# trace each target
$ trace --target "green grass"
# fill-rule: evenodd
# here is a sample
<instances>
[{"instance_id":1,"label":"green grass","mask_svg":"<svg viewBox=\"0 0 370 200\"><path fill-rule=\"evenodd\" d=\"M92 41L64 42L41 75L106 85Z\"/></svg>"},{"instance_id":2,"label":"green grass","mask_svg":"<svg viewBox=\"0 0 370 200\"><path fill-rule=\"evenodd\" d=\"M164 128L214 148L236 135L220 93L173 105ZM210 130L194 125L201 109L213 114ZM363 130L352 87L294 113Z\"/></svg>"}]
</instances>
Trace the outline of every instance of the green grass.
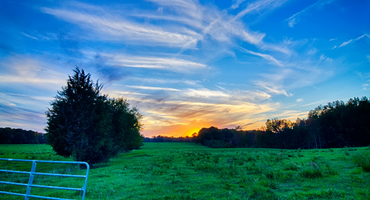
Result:
<instances>
[{"instance_id":1,"label":"green grass","mask_svg":"<svg viewBox=\"0 0 370 200\"><path fill-rule=\"evenodd\" d=\"M90 171L86 199L207 199L364 199L370 199L370 174L367 169L369 162L370 149L366 147L353 149L349 148L337 149L303 150L251 149L213 149L190 143L145 143L142 149L120 154L109 162L95 165ZM5 158L37 159L42 160L70 160L56 155L48 145L0 145L0 157ZM79 180L40 177L35 179L35 183L72 187L80 187L84 184ZM60 166L39 164L36 169L47 172L82 174L85 172L77 167L67 165ZM33 188L32 194L45 195L64 198L78 198L79 193L74 192L49 190ZM24 175L7 175L0 172L0 179L7 181L28 182L28 177ZM0 168L29 170L30 166L20 163L0 162ZM0 190L9 190L25 192L25 189L8 186L0 185ZM7 199L25 199L19 197L3 196Z\"/></svg>"},{"instance_id":2,"label":"green grass","mask_svg":"<svg viewBox=\"0 0 370 200\"><path fill-rule=\"evenodd\" d=\"M370 172L370 156L369 154L365 155L361 154L356 154L358 155L354 155L353 158L354 162L365 171L368 172Z\"/></svg>"}]
</instances>

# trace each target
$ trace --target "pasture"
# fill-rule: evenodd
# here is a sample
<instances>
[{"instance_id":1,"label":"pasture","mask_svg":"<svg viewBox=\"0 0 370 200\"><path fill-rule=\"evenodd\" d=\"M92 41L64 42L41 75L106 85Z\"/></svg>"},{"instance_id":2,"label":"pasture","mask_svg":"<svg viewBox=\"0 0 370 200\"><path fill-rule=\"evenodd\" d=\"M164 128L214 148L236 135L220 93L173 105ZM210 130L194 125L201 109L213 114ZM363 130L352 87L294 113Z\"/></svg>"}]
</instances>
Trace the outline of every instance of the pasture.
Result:
<instances>
[{"instance_id":1,"label":"pasture","mask_svg":"<svg viewBox=\"0 0 370 200\"><path fill-rule=\"evenodd\" d=\"M213 149L191 143L144 143L143 148L126 153L122 153L107 163L98 164L92 167L89 174L86 199L227 199L370 199L370 172L366 172L366 161L362 168L359 160L370 159L370 147L352 148L299 150L261 149ZM41 160L70 160L54 154L50 145L0 145L0 158L34 159ZM60 186L78 187L83 185L81 180L75 180L51 177L49 178L41 177L34 180L39 183ZM38 166L39 171L64 173L83 174L84 170L74 166L65 165L65 166L50 165ZM78 193L74 192L32 188L32 194L44 195L65 198L78 198ZM0 180L5 181L9 180L26 183L28 180L27 176L0 173ZM21 169L26 170L28 166L11 162L0 162L0 169ZM0 185L0 190L24 192L25 190L16 186L8 186ZM0 195L0 199L25 199L20 197Z\"/></svg>"}]
</instances>

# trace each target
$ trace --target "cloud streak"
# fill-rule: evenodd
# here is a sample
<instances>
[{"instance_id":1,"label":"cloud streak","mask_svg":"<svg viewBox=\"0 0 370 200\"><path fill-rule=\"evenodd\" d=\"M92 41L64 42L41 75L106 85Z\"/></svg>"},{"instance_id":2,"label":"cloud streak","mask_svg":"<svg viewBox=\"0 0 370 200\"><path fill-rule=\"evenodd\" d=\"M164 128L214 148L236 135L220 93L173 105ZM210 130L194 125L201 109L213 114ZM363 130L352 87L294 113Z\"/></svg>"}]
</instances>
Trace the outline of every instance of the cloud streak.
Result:
<instances>
[{"instance_id":1,"label":"cloud streak","mask_svg":"<svg viewBox=\"0 0 370 200\"><path fill-rule=\"evenodd\" d=\"M124 15L113 14L116 13L122 13L115 10L98 8L92 5L80 3L74 4L66 4L65 8L54 8L42 7L41 11L74 24L85 30L90 30L97 34L100 39L114 42L123 41L128 44L133 44L137 45L173 47L181 48L181 52L187 49L196 49L200 42L213 42L211 40L228 44L233 44L235 39L242 40L265 50L276 51L284 53L291 53L287 48L272 44L266 44L263 40L266 34L251 30L242 22L241 18L250 13L259 13L263 11L273 10L286 2L286 0L261 0L251 3L244 9L235 16L229 14L225 11L220 11L212 7L203 6L196 1L189 1L177 0L173 1L155 0L148 0L166 8L160 12L156 11L142 10L139 12L128 12ZM148 23L142 24L128 18L131 17L136 17L140 19L151 19L155 23ZM179 23L187 26L179 27ZM159 27L158 23L163 24Z\"/></svg>"},{"instance_id":2,"label":"cloud streak","mask_svg":"<svg viewBox=\"0 0 370 200\"><path fill-rule=\"evenodd\" d=\"M271 62L273 64L281 67L285 66L281 63L282 62L276 59L272 56L267 54L263 54L261 53L255 52L245 49L241 47L242 51L243 51L249 54L258 56L262 58Z\"/></svg>"},{"instance_id":3,"label":"cloud streak","mask_svg":"<svg viewBox=\"0 0 370 200\"><path fill-rule=\"evenodd\" d=\"M153 90L168 91L176 91L176 92L180 91L180 90L172 88L155 87L143 86L133 86L127 85L124 87L135 88L133 89L148 90Z\"/></svg>"},{"instance_id":4,"label":"cloud streak","mask_svg":"<svg viewBox=\"0 0 370 200\"><path fill-rule=\"evenodd\" d=\"M348 45L353 42L357 41L365 37L370 38L370 35L364 34L354 39L351 39L347 41L342 43L338 48L340 48Z\"/></svg>"},{"instance_id":5,"label":"cloud streak","mask_svg":"<svg viewBox=\"0 0 370 200\"><path fill-rule=\"evenodd\" d=\"M272 10L278 7L279 7L287 1L288 0L258 0L252 3L249 3L247 7L236 15L234 19L238 19L250 13L257 13L262 11L263 10Z\"/></svg>"},{"instance_id":6,"label":"cloud streak","mask_svg":"<svg viewBox=\"0 0 370 200\"><path fill-rule=\"evenodd\" d=\"M107 64L115 66L134 68L156 69L176 72L183 73L193 73L197 70L206 70L210 67L204 64L183 59L179 58L158 57L152 56L138 56L123 54L117 54L119 55L102 53L101 56L105 57Z\"/></svg>"},{"instance_id":7,"label":"cloud streak","mask_svg":"<svg viewBox=\"0 0 370 200\"><path fill-rule=\"evenodd\" d=\"M258 82L254 84L256 85L267 91L268 93L277 94L279 95L282 94L288 97L292 96L292 94L288 94L285 90L280 87L275 85L271 85L267 83L263 82Z\"/></svg>"},{"instance_id":8,"label":"cloud streak","mask_svg":"<svg viewBox=\"0 0 370 200\"><path fill-rule=\"evenodd\" d=\"M75 24L81 25L87 29L94 31L100 34L101 39L110 40L124 40L127 42L146 42L148 46L150 44L169 46L178 46L176 47L187 46L192 48L196 45L196 40L194 36L188 34L172 32L166 31L158 27L147 25L138 24L124 19L119 17L112 17L105 13L103 17L85 13L77 11L73 11L61 9L45 8L40 9L46 13L65 20Z\"/></svg>"},{"instance_id":9,"label":"cloud streak","mask_svg":"<svg viewBox=\"0 0 370 200\"><path fill-rule=\"evenodd\" d=\"M7 103L3 104L5 102L1 101L0 102L0 127L9 127L10 125L14 128L18 127L22 128L25 127L29 127L26 129L32 129L37 131L44 132L42 127L45 127L46 123L45 116L43 112L22 108L14 105L7 105Z\"/></svg>"},{"instance_id":10,"label":"cloud streak","mask_svg":"<svg viewBox=\"0 0 370 200\"><path fill-rule=\"evenodd\" d=\"M54 71L55 64L53 64L29 57L29 56L18 55L14 55L1 62L2 72L7 75L0 75L0 84L4 85L7 84L25 84L29 86L32 85L42 85L46 87L55 88L55 87L65 83L65 79L61 73Z\"/></svg>"},{"instance_id":11,"label":"cloud streak","mask_svg":"<svg viewBox=\"0 0 370 200\"><path fill-rule=\"evenodd\" d=\"M298 23L299 23L302 17L302 15L305 15L307 13L312 11L312 10L321 8L326 5L329 4L330 4L335 0L318 0L318 1L313 4L312 4L304 9L296 13L284 21L288 21L288 25L292 28Z\"/></svg>"}]
</instances>

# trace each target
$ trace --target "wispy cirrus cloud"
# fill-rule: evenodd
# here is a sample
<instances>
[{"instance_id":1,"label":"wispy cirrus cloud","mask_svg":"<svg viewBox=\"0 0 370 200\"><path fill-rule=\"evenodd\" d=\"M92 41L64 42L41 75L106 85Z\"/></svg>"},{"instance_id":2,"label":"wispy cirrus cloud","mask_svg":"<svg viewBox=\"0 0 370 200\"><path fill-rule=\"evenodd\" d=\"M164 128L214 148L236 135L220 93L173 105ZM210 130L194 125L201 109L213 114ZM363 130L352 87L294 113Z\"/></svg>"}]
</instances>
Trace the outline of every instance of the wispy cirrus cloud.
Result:
<instances>
[{"instance_id":1,"label":"wispy cirrus cloud","mask_svg":"<svg viewBox=\"0 0 370 200\"><path fill-rule=\"evenodd\" d=\"M353 41L353 39L350 39L350 40L342 43L338 48L343 47L347 45Z\"/></svg>"},{"instance_id":2,"label":"wispy cirrus cloud","mask_svg":"<svg viewBox=\"0 0 370 200\"><path fill-rule=\"evenodd\" d=\"M215 9L216 8L202 6L198 2L194 1L173 1L151 0L151 1L175 11L176 17L165 15L161 15L161 19L168 20L173 20L175 19L180 22L184 22L187 24L196 28L193 31L199 34L197 38L198 41L204 40L206 35L211 36L214 40L224 42L230 42L233 37L239 38L252 44L256 44L260 42L264 38L265 34L254 31L249 30L241 21L236 20L242 16L236 17L225 13ZM158 16L152 16L152 18L158 18ZM151 17L150 15L145 17Z\"/></svg>"},{"instance_id":3,"label":"wispy cirrus cloud","mask_svg":"<svg viewBox=\"0 0 370 200\"><path fill-rule=\"evenodd\" d=\"M296 102L303 102L305 100L302 98L298 98L300 99L296 99Z\"/></svg>"},{"instance_id":4,"label":"wispy cirrus cloud","mask_svg":"<svg viewBox=\"0 0 370 200\"><path fill-rule=\"evenodd\" d=\"M14 96L14 94L10 95L2 93L0 93L0 97L7 100L0 100L0 127L7 127L11 126L14 128L20 127L18 128L28 127L28 129L34 129L32 130L43 132L43 128L45 127L46 123L44 109L40 109L39 104L36 100L31 97L29 98L15 98L15 99L9 96ZM24 108L28 106L35 108L33 109Z\"/></svg>"},{"instance_id":5,"label":"wispy cirrus cloud","mask_svg":"<svg viewBox=\"0 0 370 200\"><path fill-rule=\"evenodd\" d=\"M197 1L189 0L175 0L171 1L163 0L146 0L149 1L154 2L158 4L163 6L167 6L172 7L170 8L177 11L175 12L179 12L191 17L195 19L199 19L202 18L202 13L201 9L202 9Z\"/></svg>"},{"instance_id":6,"label":"wispy cirrus cloud","mask_svg":"<svg viewBox=\"0 0 370 200\"><path fill-rule=\"evenodd\" d=\"M220 11L213 7L201 5L196 1L189 1L177 0L173 1L153 0L149 0L165 8L158 11L149 10L129 11L123 14L111 8L99 8L92 5L80 3L68 4L63 8L41 8L43 12L77 25L84 29L92 30L99 35L100 39L122 41L129 44L136 44L148 46L159 45L167 47L180 47L184 50L189 48L196 49L196 45L203 41L213 40L218 42L229 43L234 43L235 39L242 40L265 50L276 51L284 53L290 53L288 49L275 44L266 44L263 40L266 34L250 30L248 27L241 19L245 15L251 13L260 13L267 10L272 10L282 5L287 0L280 0L276 1L268 0L261 0L251 3L244 9L235 16L227 13L227 11ZM146 19L152 19L144 25L131 18L136 16L139 20ZM160 24L155 20L161 20ZM181 24L186 26L179 26L179 22Z\"/></svg>"},{"instance_id":7,"label":"wispy cirrus cloud","mask_svg":"<svg viewBox=\"0 0 370 200\"><path fill-rule=\"evenodd\" d=\"M256 82L255 85L256 85L267 91L268 93L277 94L282 94L288 97L292 96L294 94L289 93L289 94L283 89L279 86L273 85L269 83L265 82Z\"/></svg>"},{"instance_id":8,"label":"wispy cirrus cloud","mask_svg":"<svg viewBox=\"0 0 370 200\"><path fill-rule=\"evenodd\" d=\"M64 84L65 81L63 80L59 80L47 78L32 78L17 76L11 76L7 75L9 76L0 76L0 83L15 83L32 84L36 84L40 85L49 84L59 85Z\"/></svg>"},{"instance_id":9,"label":"wispy cirrus cloud","mask_svg":"<svg viewBox=\"0 0 370 200\"><path fill-rule=\"evenodd\" d=\"M237 19L242 17L250 13L259 13L264 10L272 10L278 7L279 7L287 1L288 0L258 0L248 4L248 6L236 15L234 19ZM243 2L237 1L238 4L235 5L241 5L239 4Z\"/></svg>"},{"instance_id":10,"label":"wispy cirrus cloud","mask_svg":"<svg viewBox=\"0 0 370 200\"><path fill-rule=\"evenodd\" d=\"M240 4L241 4L246 0L233 0L233 3L230 8L233 9L234 9L238 8Z\"/></svg>"},{"instance_id":11,"label":"wispy cirrus cloud","mask_svg":"<svg viewBox=\"0 0 370 200\"><path fill-rule=\"evenodd\" d=\"M172 46L178 47L185 46L192 48L196 45L196 39L193 34L197 34L193 32L190 34L184 30L183 33L166 31L157 26L139 24L120 17L115 17L111 16L107 13L105 13L101 16L74 10L46 8L42 8L41 10L46 13L76 24L85 28L99 33L100 39L111 40L123 40L129 43L134 42L139 43L146 42L146 46L151 44L155 45Z\"/></svg>"},{"instance_id":12,"label":"wispy cirrus cloud","mask_svg":"<svg viewBox=\"0 0 370 200\"><path fill-rule=\"evenodd\" d=\"M14 84L16 83L28 85L46 85L50 87L54 87L61 84L65 83L65 79L64 79L62 74L53 70L54 66L50 63L37 59L31 57L26 55L14 55L2 61L0 65L1 67L0 71L7 75L0 75L0 84L10 84L10 83Z\"/></svg>"},{"instance_id":13,"label":"wispy cirrus cloud","mask_svg":"<svg viewBox=\"0 0 370 200\"><path fill-rule=\"evenodd\" d=\"M261 53L255 52L242 48L241 47L242 51L243 51L249 54L255 55L263 58L264 59L269 61L275 65L280 66L280 67L285 66L281 63L282 62L276 59L272 56L267 54L263 54Z\"/></svg>"},{"instance_id":14,"label":"wispy cirrus cloud","mask_svg":"<svg viewBox=\"0 0 370 200\"><path fill-rule=\"evenodd\" d=\"M25 33L21 32L21 34L27 37L35 40L40 40L36 37L32 36Z\"/></svg>"},{"instance_id":15,"label":"wispy cirrus cloud","mask_svg":"<svg viewBox=\"0 0 370 200\"><path fill-rule=\"evenodd\" d=\"M342 65L339 60L335 60L323 54L319 55L312 55L316 59L307 58L296 60L296 58L291 61L284 62L285 67L273 70L269 73L261 73L260 76L263 77L254 81L254 85L269 94L274 95L283 95L287 97L293 96L293 94L289 91L314 85L325 81L335 76L337 67Z\"/></svg>"},{"instance_id":16,"label":"wispy cirrus cloud","mask_svg":"<svg viewBox=\"0 0 370 200\"><path fill-rule=\"evenodd\" d=\"M370 35L366 34L364 34L354 39L351 39L347 41L342 43L338 48L340 48L346 46L351 43L361 39L365 37L369 38L370 40Z\"/></svg>"},{"instance_id":17,"label":"wispy cirrus cloud","mask_svg":"<svg viewBox=\"0 0 370 200\"><path fill-rule=\"evenodd\" d=\"M177 72L184 73L194 73L194 70L206 70L210 68L205 64L200 63L179 58L174 58L155 56L138 56L123 54L114 54L102 53L98 55L103 57L107 60L105 64L124 67L135 68L157 69L162 70ZM90 57L94 57L92 53L87 53Z\"/></svg>"},{"instance_id":18,"label":"wispy cirrus cloud","mask_svg":"<svg viewBox=\"0 0 370 200\"><path fill-rule=\"evenodd\" d=\"M190 97L201 97L205 98L216 97L231 97L230 95L225 93L221 91L214 91L204 88L200 89L189 89L189 90L185 92L185 96L186 95Z\"/></svg>"},{"instance_id":19,"label":"wispy cirrus cloud","mask_svg":"<svg viewBox=\"0 0 370 200\"><path fill-rule=\"evenodd\" d=\"M328 4L330 4L335 0L318 0L318 1L313 4L312 4L304 9L296 13L284 21L288 21L288 25L292 28L298 23L300 22L302 15L304 15L309 12L310 12L315 9L319 9Z\"/></svg>"},{"instance_id":20,"label":"wispy cirrus cloud","mask_svg":"<svg viewBox=\"0 0 370 200\"><path fill-rule=\"evenodd\" d=\"M363 89L364 90L370 90L369 85L370 84L364 84L362 85Z\"/></svg>"},{"instance_id":21,"label":"wispy cirrus cloud","mask_svg":"<svg viewBox=\"0 0 370 200\"><path fill-rule=\"evenodd\" d=\"M125 87L133 88L143 90L153 90L168 91L174 91L179 92L180 90L173 88L156 87L144 86L134 86L126 85Z\"/></svg>"},{"instance_id":22,"label":"wispy cirrus cloud","mask_svg":"<svg viewBox=\"0 0 370 200\"><path fill-rule=\"evenodd\" d=\"M131 77L127 77L128 81L134 81L147 84L172 84L185 85L189 85L194 86L198 85L201 81L197 80L189 80L185 79L181 80L182 79L178 80L167 78L168 79L160 78L149 78Z\"/></svg>"}]
</instances>

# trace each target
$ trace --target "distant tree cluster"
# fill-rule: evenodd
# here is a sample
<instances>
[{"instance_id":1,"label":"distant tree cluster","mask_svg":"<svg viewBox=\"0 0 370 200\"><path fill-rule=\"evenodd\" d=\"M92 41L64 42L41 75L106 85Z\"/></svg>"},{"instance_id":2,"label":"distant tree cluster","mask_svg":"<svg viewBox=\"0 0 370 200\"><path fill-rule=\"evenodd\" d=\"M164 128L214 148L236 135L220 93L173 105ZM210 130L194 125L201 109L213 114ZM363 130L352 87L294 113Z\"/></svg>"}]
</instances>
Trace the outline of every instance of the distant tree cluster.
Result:
<instances>
[{"instance_id":1,"label":"distant tree cluster","mask_svg":"<svg viewBox=\"0 0 370 200\"><path fill-rule=\"evenodd\" d=\"M266 127L262 130L258 130L246 131L234 129L219 129L215 127L205 128L201 129L195 139L196 142L213 148L236 147L248 147L279 148L290 149L303 148L307 149L314 148L329 148L349 146L365 146L370 145L370 100L367 97L350 99L347 103L340 101L331 102L324 106L320 106L309 112L307 119L298 119L294 122L284 119L277 119L267 120Z\"/></svg>"},{"instance_id":2,"label":"distant tree cluster","mask_svg":"<svg viewBox=\"0 0 370 200\"><path fill-rule=\"evenodd\" d=\"M17 129L13 129L9 127L4 127L6 128L0 128L0 144L45 144L46 142L46 138L44 134L36 132L29 130Z\"/></svg>"},{"instance_id":3,"label":"distant tree cluster","mask_svg":"<svg viewBox=\"0 0 370 200\"><path fill-rule=\"evenodd\" d=\"M332 147L355 146L365 146L370 145L370 101L366 96L360 99L358 98L350 99L346 104L342 101L336 101L324 106L320 106L309 112L308 117L307 124L313 134L315 141L315 145L321 148Z\"/></svg>"},{"instance_id":4,"label":"distant tree cluster","mask_svg":"<svg viewBox=\"0 0 370 200\"><path fill-rule=\"evenodd\" d=\"M140 135L141 125L140 121L141 116L136 108L131 108L126 99L111 99L106 96L100 94L103 85L95 84L90 78L90 74L85 74L84 70L76 68L74 76L70 76L67 82L67 86L62 88L51 104L51 108L46 112L47 118L47 126L46 130L48 138L48 142L53 148L56 153L65 157L71 157L77 161L85 161L91 164L108 161L112 157L116 155L120 152L139 148L142 144L144 138Z\"/></svg>"},{"instance_id":5,"label":"distant tree cluster","mask_svg":"<svg viewBox=\"0 0 370 200\"><path fill-rule=\"evenodd\" d=\"M262 133L263 131L256 130L248 131L244 131L236 129L219 129L213 126L209 128L202 128L195 139L195 143L200 143L205 146L208 146L214 148L234 148L232 147L238 148L255 147L255 136Z\"/></svg>"},{"instance_id":6,"label":"distant tree cluster","mask_svg":"<svg viewBox=\"0 0 370 200\"><path fill-rule=\"evenodd\" d=\"M182 137L177 137L169 136L171 137L165 136L157 135L159 136L155 136L152 138L145 137L144 140L144 142L194 142L195 140L195 136L189 137L190 136Z\"/></svg>"}]
</instances>

